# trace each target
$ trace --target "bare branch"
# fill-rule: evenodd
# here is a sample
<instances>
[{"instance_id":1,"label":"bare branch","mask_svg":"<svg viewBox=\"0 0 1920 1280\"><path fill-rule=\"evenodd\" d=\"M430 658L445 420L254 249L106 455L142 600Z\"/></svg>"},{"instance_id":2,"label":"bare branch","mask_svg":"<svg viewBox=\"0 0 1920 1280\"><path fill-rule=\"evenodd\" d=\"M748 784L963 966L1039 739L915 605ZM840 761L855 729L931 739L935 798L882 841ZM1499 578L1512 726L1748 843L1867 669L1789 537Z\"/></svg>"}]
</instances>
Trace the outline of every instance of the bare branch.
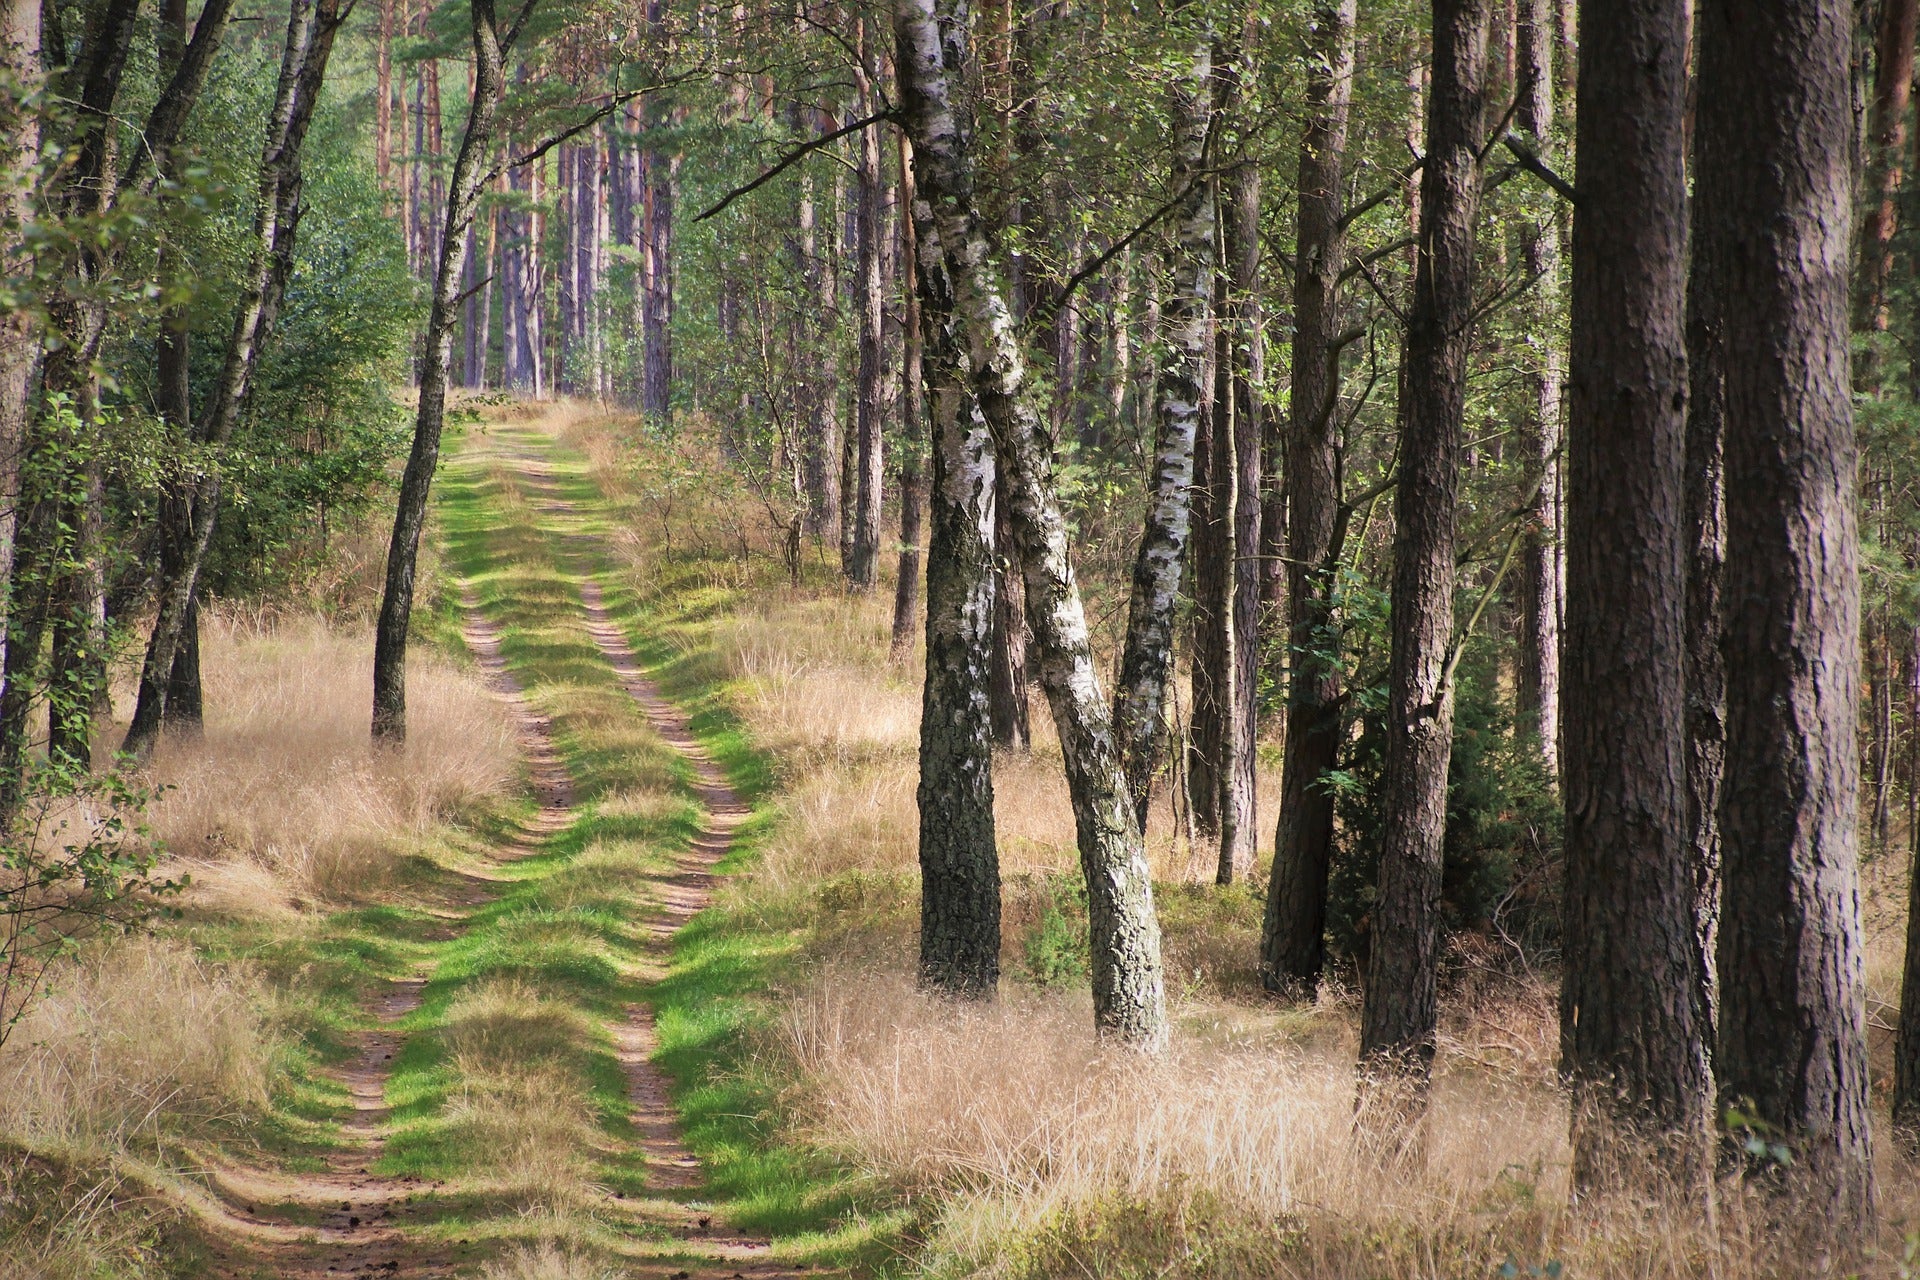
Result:
<instances>
[{"instance_id":1,"label":"bare branch","mask_svg":"<svg viewBox=\"0 0 1920 1280\"><path fill-rule=\"evenodd\" d=\"M807 155L847 135L876 124L893 121L896 114L891 108L871 115L800 144L773 166L751 181L730 191L718 202L691 220L696 223L706 220L718 214L735 201L768 183Z\"/></svg>"}]
</instances>

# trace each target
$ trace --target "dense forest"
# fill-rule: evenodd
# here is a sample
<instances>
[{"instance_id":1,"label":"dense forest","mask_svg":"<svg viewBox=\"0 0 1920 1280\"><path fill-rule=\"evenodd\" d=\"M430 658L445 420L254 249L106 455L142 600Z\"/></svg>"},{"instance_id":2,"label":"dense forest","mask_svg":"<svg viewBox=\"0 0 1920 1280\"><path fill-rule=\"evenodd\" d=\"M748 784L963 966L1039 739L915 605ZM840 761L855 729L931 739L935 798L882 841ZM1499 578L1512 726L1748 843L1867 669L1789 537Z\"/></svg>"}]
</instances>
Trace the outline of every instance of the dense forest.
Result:
<instances>
[{"instance_id":1,"label":"dense forest","mask_svg":"<svg viewBox=\"0 0 1920 1280\"><path fill-rule=\"evenodd\" d=\"M499 1280L636 1276L1911 1276L1920 1266L1920 188L1914 100L1920 0L981 0L716 5L678 0L0 0L0 1277L483 1275Z\"/></svg>"}]
</instances>

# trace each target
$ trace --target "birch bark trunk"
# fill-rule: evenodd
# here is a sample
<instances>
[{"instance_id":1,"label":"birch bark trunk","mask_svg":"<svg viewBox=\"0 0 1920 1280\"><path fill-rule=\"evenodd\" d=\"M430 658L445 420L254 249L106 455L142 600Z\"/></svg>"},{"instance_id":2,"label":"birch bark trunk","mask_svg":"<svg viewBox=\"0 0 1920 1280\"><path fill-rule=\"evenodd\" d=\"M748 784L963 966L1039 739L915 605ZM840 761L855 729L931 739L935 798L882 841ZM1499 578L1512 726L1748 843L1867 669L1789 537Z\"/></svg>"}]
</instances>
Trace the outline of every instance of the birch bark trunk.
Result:
<instances>
[{"instance_id":1,"label":"birch bark trunk","mask_svg":"<svg viewBox=\"0 0 1920 1280\"><path fill-rule=\"evenodd\" d=\"M1089 902L1094 1012L1099 1030L1144 1048L1164 1047L1168 1034L1160 940L1151 880L1106 701L1099 686L1085 615L1071 566L1068 533L1053 479L1052 444L1027 373L1006 297L1006 277L974 202L967 0L896 0L895 17L903 124L914 147L916 180L951 283L956 339L965 347L974 392L993 438L1002 497L1008 505L1028 593L1039 674L1059 730Z\"/></svg>"},{"instance_id":2,"label":"birch bark trunk","mask_svg":"<svg viewBox=\"0 0 1920 1280\"><path fill-rule=\"evenodd\" d=\"M1132 578L1128 622L1115 696L1114 735L1139 828L1144 826L1163 742L1166 693L1173 666L1173 631L1184 561L1192 532L1195 447L1205 400L1215 253L1215 203L1213 186L1205 172L1212 112L1213 39L1204 29L1194 34L1191 53L1172 94L1173 162L1170 188L1179 201L1174 212L1174 243L1168 248L1170 291L1162 306L1163 357L1156 376L1157 432L1144 528Z\"/></svg>"}]
</instances>

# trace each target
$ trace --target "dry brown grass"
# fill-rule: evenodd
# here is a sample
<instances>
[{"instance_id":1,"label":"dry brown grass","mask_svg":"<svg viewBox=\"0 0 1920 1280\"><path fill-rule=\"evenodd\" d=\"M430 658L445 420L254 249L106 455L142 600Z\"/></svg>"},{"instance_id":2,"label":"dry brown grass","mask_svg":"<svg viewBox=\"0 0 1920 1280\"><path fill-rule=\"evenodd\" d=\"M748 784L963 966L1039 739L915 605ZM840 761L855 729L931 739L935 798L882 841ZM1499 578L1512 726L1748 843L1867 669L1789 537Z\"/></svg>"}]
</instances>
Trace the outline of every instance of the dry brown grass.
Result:
<instances>
[{"instance_id":1,"label":"dry brown grass","mask_svg":"<svg viewBox=\"0 0 1920 1280\"><path fill-rule=\"evenodd\" d=\"M0 1136L32 1149L122 1150L139 1143L150 1150L163 1129L195 1129L259 1113L266 1104L276 1040L263 1021L264 994L243 973L211 966L183 944L136 936L104 946L62 973L50 996L34 1004L0 1056Z\"/></svg>"},{"instance_id":2,"label":"dry brown grass","mask_svg":"<svg viewBox=\"0 0 1920 1280\"><path fill-rule=\"evenodd\" d=\"M403 753L374 749L367 728L371 699L370 638L335 627L317 614L253 614L217 609L202 621L207 723L203 739L167 738L155 756L151 777L168 788L148 812L153 831L202 887L195 900L222 911L259 912L340 899L377 885L399 852L464 806L507 791L516 776L517 752L509 721L473 673L417 645L409 658L410 735Z\"/></svg>"}]
</instances>

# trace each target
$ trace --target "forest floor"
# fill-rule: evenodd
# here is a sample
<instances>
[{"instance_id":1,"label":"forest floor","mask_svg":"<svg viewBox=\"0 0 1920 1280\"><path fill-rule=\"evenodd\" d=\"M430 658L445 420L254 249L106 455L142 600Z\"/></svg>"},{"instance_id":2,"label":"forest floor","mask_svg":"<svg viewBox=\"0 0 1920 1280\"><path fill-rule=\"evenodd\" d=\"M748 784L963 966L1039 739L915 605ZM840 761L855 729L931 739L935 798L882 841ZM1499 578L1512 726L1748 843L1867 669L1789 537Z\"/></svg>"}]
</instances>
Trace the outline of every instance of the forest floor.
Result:
<instances>
[{"instance_id":1,"label":"forest floor","mask_svg":"<svg viewBox=\"0 0 1920 1280\"><path fill-rule=\"evenodd\" d=\"M730 774L753 771L738 743L712 750L688 715L659 691L629 636L637 618L602 586L605 517L592 486L547 434L503 426L472 431L444 474L440 515L458 591L458 629L488 683L510 709L525 765L528 803L460 858L382 905L388 928L408 941L359 1003L360 1018L317 1083L339 1110L331 1146L273 1168L223 1167L199 1209L197 1273L229 1277L440 1277L475 1273L536 1280L617 1273L637 1278L778 1277L817 1273L844 1248L805 1234L776 1250L770 1234L829 1220L804 1202L813 1181L750 1169L717 1186L683 1134L657 1020L673 1023L680 1070L702 1075L725 1045L695 1043L725 1017L710 1001L712 954L685 947L688 925L710 902L720 870L755 825L755 811ZM555 1103L585 1086L593 1115L557 1114ZM723 1131L754 1118L736 1112Z\"/></svg>"}]
</instances>

